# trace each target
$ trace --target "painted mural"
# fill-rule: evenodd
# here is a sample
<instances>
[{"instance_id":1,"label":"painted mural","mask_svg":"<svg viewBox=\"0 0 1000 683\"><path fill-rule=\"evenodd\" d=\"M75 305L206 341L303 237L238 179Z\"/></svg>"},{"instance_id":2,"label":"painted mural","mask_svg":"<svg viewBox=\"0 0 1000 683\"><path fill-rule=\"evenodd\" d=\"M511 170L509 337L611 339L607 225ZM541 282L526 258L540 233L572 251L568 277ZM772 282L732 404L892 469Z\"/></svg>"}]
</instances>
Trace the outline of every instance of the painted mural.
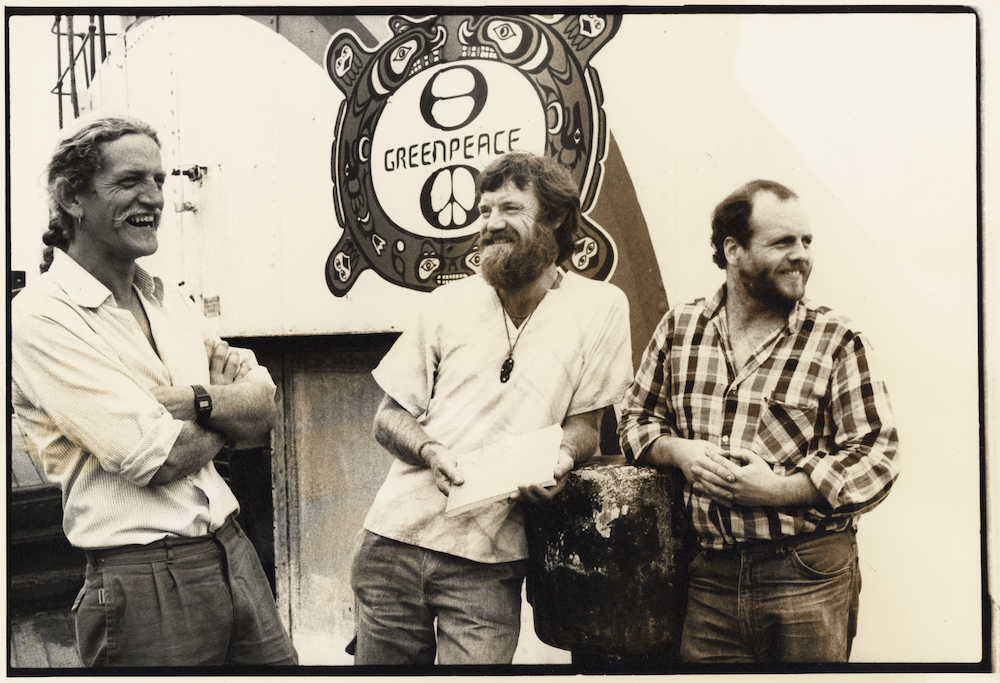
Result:
<instances>
[{"instance_id":1,"label":"painted mural","mask_svg":"<svg viewBox=\"0 0 1000 683\"><path fill-rule=\"evenodd\" d=\"M325 56L329 76L345 96L338 114L331 161L336 214L343 233L327 260L326 281L335 296L346 296L362 271L370 268L392 284L425 292L479 271L476 181L479 171L495 158L514 149L552 156L567 166L579 184L584 215L574 251L561 266L587 277L607 280L616 268L615 240L587 214L597 199L608 141L599 80L589 60L617 33L620 16L590 14L544 16L452 15L415 19L395 15L388 20L393 36L369 52L351 29L333 35Z\"/></svg>"}]
</instances>

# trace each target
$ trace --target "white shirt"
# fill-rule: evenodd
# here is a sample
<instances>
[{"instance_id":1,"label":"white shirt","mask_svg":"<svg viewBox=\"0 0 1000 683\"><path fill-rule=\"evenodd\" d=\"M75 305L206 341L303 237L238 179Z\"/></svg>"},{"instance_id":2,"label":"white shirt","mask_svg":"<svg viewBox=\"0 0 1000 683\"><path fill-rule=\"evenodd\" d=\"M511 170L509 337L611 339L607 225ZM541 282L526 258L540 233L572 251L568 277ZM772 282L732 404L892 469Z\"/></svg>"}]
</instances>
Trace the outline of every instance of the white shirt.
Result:
<instances>
[{"instance_id":1,"label":"white shirt","mask_svg":"<svg viewBox=\"0 0 1000 683\"><path fill-rule=\"evenodd\" d=\"M615 286L568 273L558 288L550 290L521 329L513 352L514 366L507 384L499 382L500 368L510 352L503 310L495 291L479 275L436 289L428 298L428 306L398 340L372 373L379 386L420 422L429 436L458 453L562 422L566 417L587 412L619 402L630 383L632 369L627 297ZM450 518L444 515L447 498L437 490L431 471L396 459L365 520L365 529L388 538L489 564L526 558L527 552L522 513L518 505L504 501ZM508 319L511 343L519 332Z\"/></svg>"},{"instance_id":2,"label":"white shirt","mask_svg":"<svg viewBox=\"0 0 1000 683\"><path fill-rule=\"evenodd\" d=\"M12 393L14 409L25 433L29 452L43 464L47 478L63 490L64 530L71 544L88 549L150 543L166 536L198 536L220 527L239 503L211 462L195 473L160 487L148 484L168 455L184 423L174 419L149 391L153 386L210 384L205 338L218 339L207 328L202 317L182 294L137 267L134 282L148 318L156 347L154 352L130 311L118 307L110 290L58 248L51 268L14 298L11 317ZM270 382L266 368L253 371Z\"/></svg>"}]
</instances>

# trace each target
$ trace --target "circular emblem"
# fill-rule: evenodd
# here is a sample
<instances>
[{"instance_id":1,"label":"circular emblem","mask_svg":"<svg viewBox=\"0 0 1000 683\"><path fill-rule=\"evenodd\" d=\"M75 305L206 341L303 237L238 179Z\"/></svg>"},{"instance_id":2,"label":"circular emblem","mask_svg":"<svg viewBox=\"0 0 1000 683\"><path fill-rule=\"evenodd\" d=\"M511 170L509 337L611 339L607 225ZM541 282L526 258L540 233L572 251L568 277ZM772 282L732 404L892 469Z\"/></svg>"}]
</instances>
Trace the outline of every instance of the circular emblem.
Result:
<instances>
[{"instance_id":1,"label":"circular emblem","mask_svg":"<svg viewBox=\"0 0 1000 683\"><path fill-rule=\"evenodd\" d=\"M335 206L343 232L327 263L326 279L331 292L340 297L350 290L360 273L369 268L396 285L426 291L479 271L476 180L481 168L508 151L521 150L553 156L567 166L580 188L584 219L574 253L561 265L589 277L606 279L614 270L614 244L604 230L585 217L597 196L607 134L590 58L617 30L619 17L596 15L563 15L555 18L445 15L417 21L397 16L388 20L394 36L373 52L366 51L352 31L342 31L333 37L327 49L328 74L345 96L339 112L332 156Z\"/></svg>"},{"instance_id":2,"label":"circular emblem","mask_svg":"<svg viewBox=\"0 0 1000 683\"><path fill-rule=\"evenodd\" d=\"M476 233L477 203L474 184L479 170L495 157L516 148L543 154L545 142L545 116L528 78L505 64L484 60L470 60L459 65L438 65L425 69L402 84L385 103L372 139L370 167L374 192L385 215L394 224L422 237L449 238ZM510 108L510 102L527 103L534 106Z\"/></svg>"}]
</instances>

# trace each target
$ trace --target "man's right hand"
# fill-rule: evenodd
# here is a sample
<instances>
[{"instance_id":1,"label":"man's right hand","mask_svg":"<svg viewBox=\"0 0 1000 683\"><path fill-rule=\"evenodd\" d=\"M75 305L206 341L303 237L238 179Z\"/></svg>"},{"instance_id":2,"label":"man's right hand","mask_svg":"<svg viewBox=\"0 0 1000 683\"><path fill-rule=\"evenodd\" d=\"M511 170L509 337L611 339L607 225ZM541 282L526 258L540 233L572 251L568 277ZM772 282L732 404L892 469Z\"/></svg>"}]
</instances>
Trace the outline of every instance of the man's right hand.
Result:
<instances>
[{"instance_id":1,"label":"man's right hand","mask_svg":"<svg viewBox=\"0 0 1000 683\"><path fill-rule=\"evenodd\" d=\"M685 439L677 437L662 437L655 441L649 455L649 464L660 465L672 465L681 470L685 477L695 489L721 504L729 506L733 504L733 494L723 485L727 482L732 483L736 480L735 472L740 466L730 461L721 447L709 441L696 439Z\"/></svg>"},{"instance_id":2,"label":"man's right hand","mask_svg":"<svg viewBox=\"0 0 1000 683\"><path fill-rule=\"evenodd\" d=\"M457 486L464 484L464 478L457 465L456 459L449 449L437 443L431 443L423 448L421 455L427 466L433 473L437 487L445 496L449 495L452 485Z\"/></svg>"}]
</instances>

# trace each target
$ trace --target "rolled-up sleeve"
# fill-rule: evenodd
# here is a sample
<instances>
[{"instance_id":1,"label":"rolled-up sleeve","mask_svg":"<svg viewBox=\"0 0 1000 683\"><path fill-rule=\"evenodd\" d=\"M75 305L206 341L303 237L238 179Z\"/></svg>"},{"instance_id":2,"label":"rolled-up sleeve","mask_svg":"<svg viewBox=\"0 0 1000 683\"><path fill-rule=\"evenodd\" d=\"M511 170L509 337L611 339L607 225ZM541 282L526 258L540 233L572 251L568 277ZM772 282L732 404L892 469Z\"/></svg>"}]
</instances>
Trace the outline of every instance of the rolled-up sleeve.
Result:
<instances>
[{"instance_id":1,"label":"rolled-up sleeve","mask_svg":"<svg viewBox=\"0 0 1000 683\"><path fill-rule=\"evenodd\" d=\"M867 342L861 334L855 334L842 345L830 383L830 412L835 429L828 450L820 449L810 453L799 465L832 508L831 516L852 517L871 510L885 498L899 474L897 431L887 389L872 360Z\"/></svg>"},{"instance_id":2,"label":"rolled-up sleeve","mask_svg":"<svg viewBox=\"0 0 1000 683\"><path fill-rule=\"evenodd\" d=\"M23 398L33 406L35 419L47 421L59 435L93 455L105 471L118 474L138 486L145 486L166 459L184 423L173 419L167 410L141 385L100 337L83 324L77 331L45 315L26 315L13 322L11 346L11 376Z\"/></svg>"},{"instance_id":3,"label":"rolled-up sleeve","mask_svg":"<svg viewBox=\"0 0 1000 683\"><path fill-rule=\"evenodd\" d=\"M627 392L621 406L621 417L618 427L619 440L628 463L641 462L648 449L656 439L664 435L677 435L676 422L667 392L670 384L668 357L668 342L671 337L672 322L669 313L661 320L645 350L633 383Z\"/></svg>"}]
</instances>

